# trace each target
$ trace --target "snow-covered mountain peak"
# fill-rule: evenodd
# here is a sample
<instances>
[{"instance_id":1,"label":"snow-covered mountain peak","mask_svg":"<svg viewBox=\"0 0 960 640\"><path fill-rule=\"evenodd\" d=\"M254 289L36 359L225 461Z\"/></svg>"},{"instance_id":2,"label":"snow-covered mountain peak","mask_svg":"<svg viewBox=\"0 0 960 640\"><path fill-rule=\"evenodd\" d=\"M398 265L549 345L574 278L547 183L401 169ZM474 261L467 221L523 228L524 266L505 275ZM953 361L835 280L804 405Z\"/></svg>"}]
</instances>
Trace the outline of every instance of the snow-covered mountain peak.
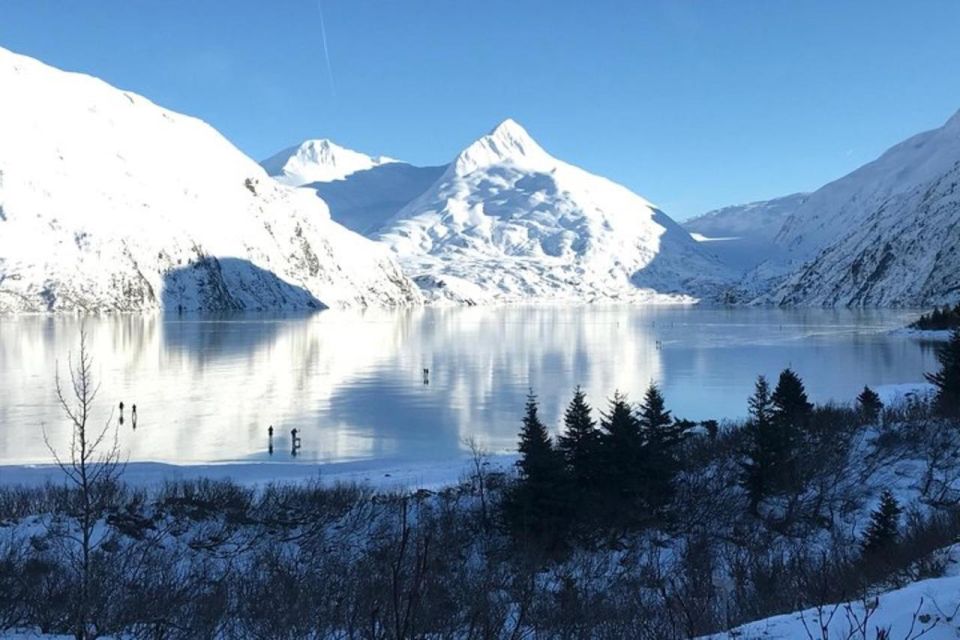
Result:
<instances>
[{"instance_id":1,"label":"snow-covered mountain peak","mask_svg":"<svg viewBox=\"0 0 960 640\"><path fill-rule=\"evenodd\" d=\"M719 263L663 212L629 189L551 156L517 123L509 119L462 151L439 179L386 222L373 236L389 246L430 299L466 302L549 300L691 301L693 295L711 295L728 275Z\"/></svg>"},{"instance_id":2,"label":"snow-covered mountain peak","mask_svg":"<svg viewBox=\"0 0 960 640\"><path fill-rule=\"evenodd\" d=\"M457 174L464 175L481 168L503 163L511 163L524 166L536 166L556 162L527 132L520 124L511 119L506 119L490 132L474 142L461 152L453 163L452 168Z\"/></svg>"},{"instance_id":3,"label":"snow-covered mountain peak","mask_svg":"<svg viewBox=\"0 0 960 640\"><path fill-rule=\"evenodd\" d=\"M268 173L282 183L297 186L318 182L330 182L344 179L351 174L398 161L384 156L371 156L340 146L327 138L306 140L299 145L285 149L260 163Z\"/></svg>"},{"instance_id":4,"label":"snow-covered mountain peak","mask_svg":"<svg viewBox=\"0 0 960 640\"><path fill-rule=\"evenodd\" d=\"M261 168L205 122L157 106L148 100L81 73L68 73L0 48L0 188L0 312L148 310L225 311L361 306L393 306L418 302L421 296L384 249L331 221L325 203L308 192L274 183Z\"/></svg>"}]
</instances>

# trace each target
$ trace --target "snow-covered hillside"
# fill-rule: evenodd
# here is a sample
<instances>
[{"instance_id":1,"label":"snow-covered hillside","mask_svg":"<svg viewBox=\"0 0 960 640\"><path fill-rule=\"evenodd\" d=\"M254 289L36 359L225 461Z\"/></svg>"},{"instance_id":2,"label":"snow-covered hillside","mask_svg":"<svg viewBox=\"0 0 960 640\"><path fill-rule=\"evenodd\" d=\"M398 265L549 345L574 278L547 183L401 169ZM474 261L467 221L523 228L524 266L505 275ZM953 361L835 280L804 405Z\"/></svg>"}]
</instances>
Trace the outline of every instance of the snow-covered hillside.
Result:
<instances>
[{"instance_id":1,"label":"snow-covered hillside","mask_svg":"<svg viewBox=\"0 0 960 640\"><path fill-rule=\"evenodd\" d=\"M775 199L725 207L711 211L681 224L697 240L706 243L705 248L719 257L724 263L741 272L745 272L773 256L776 250L774 241L784 222L809 196L804 193L798 193Z\"/></svg>"},{"instance_id":2,"label":"snow-covered hillside","mask_svg":"<svg viewBox=\"0 0 960 640\"><path fill-rule=\"evenodd\" d=\"M960 195L956 192L960 171L960 111L938 129L921 133L889 149L880 158L817 190L785 222L775 241L783 250L782 263L760 268L759 277L784 272L789 275L765 299L781 304L880 306L923 306L960 301Z\"/></svg>"},{"instance_id":3,"label":"snow-covered hillside","mask_svg":"<svg viewBox=\"0 0 960 640\"><path fill-rule=\"evenodd\" d=\"M709 636L700 640L791 640L807 638L849 640L870 640L886 638L893 640L915 640L921 637L931 640L952 640L960 636L960 629L956 617L960 609L960 577L950 576L919 581L889 592L855 601L831 604L753 622L729 631Z\"/></svg>"},{"instance_id":4,"label":"snow-covered hillside","mask_svg":"<svg viewBox=\"0 0 960 640\"><path fill-rule=\"evenodd\" d=\"M880 210L898 206L897 199L925 186L933 185L960 164L960 111L939 128L918 134L892 147L877 159L812 193L784 224L776 239L778 244L800 257L813 257L821 250L865 225L868 219ZM911 216L915 213L908 208L900 212Z\"/></svg>"},{"instance_id":5,"label":"snow-covered hillside","mask_svg":"<svg viewBox=\"0 0 960 640\"><path fill-rule=\"evenodd\" d=\"M830 244L804 266L785 280L772 294L773 300L780 304L843 306L896 306L921 307L956 303L960 298L960 153L956 163L948 170L930 182L919 185L907 192L893 195L877 206L836 242Z\"/></svg>"},{"instance_id":6,"label":"snow-covered hillside","mask_svg":"<svg viewBox=\"0 0 960 640\"><path fill-rule=\"evenodd\" d=\"M0 311L195 309L211 310L316 308L324 306L395 305L419 302L420 294L384 249L333 222L322 201L309 192L281 186L213 129L199 120L163 109L145 99L85 75L61 71L0 48L0 225Z\"/></svg>"},{"instance_id":7,"label":"snow-covered hillside","mask_svg":"<svg viewBox=\"0 0 960 640\"><path fill-rule=\"evenodd\" d=\"M362 235L372 235L408 203L428 189L445 172L446 166L432 166L422 167L380 156L371 156L339 146L328 140L313 140L279 153L261 163L268 173L284 184L312 189L329 206L331 217L337 222Z\"/></svg>"},{"instance_id":8,"label":"snow-covered hillside","mask_svg":"<svg viewBox=\"0 0 960 640\"><path fill-rule=\"evenodd\" d=\"M406 205L429 188L445 170L445 166L435 166L421 167L401 162L394 162L354 173L342 180L312 183L308 185L326 202L335 221L363 235L372 236L387 221Z\"/></svg>"},{"instance_id":9,"label":"snow-covered hillside","mask_svg":"<svg viewBox=\"0 0 960 640\"><path fill-rule=\"evenodd\" d=\"M719 210L685 223L687 229L702 236L753 238L758 241L744 254L739 247L715 240L706 244L731 266L750 269L740 284L740 299L791 305L862 306L924 306L960 302L960 195L956 192L960 173L960 111L939 128L919 134L893 147L874 161L812 193Z\"/></svg>"},{"instance_id":10,"label":"snow-covered hillside","mask_svg":"<svg viewBox=\"0 0 960 640\"><path fill-rule=\"evenodd\" d=\"M551 157L515 122L509 119L465 149L430 188L396 214L375 236L392 248L408 273L420 284L429 299L474 303L501 301L546 300L597 301L601 300L680 301L715 292L728 277L728 272L685 231L655 206L622 186Z\"/></svg>"}]
</instances>

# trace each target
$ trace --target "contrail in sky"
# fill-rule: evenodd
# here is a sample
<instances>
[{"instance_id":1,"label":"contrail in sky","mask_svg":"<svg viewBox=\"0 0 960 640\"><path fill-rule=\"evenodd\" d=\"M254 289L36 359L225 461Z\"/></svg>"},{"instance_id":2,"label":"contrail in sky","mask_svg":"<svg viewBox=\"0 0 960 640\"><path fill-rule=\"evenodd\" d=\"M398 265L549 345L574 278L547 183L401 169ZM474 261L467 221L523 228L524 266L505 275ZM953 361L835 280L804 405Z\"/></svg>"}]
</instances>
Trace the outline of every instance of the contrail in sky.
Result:
<instances>
[{"instance_id":1,"label":"contrail in sky","mask_svg":"<svg viewBox=\"0 0 960 640\"><path fill-rule=\"evenodd\" d=\"M322 0L318 0L317 4L320 20L321 37L331 91L332 96L336 98L336 91L333 72L328 49L327 38L325 28L325 24L322 9Z\"/></svg>"}]
</instances>

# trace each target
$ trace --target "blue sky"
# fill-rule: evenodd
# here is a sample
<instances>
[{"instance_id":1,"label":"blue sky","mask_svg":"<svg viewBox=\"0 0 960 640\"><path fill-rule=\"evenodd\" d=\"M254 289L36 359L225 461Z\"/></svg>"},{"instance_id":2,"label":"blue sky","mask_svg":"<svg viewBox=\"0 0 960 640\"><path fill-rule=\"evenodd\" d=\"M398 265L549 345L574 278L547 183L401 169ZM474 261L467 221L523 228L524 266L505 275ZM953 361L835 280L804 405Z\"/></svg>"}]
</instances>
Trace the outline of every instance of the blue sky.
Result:
<instances>
[{"instance_id":1,"label":"blue sky","mask_svg":"<svg viewBox=\"0 0 960 640\"><path fill-rule=\"evenodd\" d=\"M907 136L939 125L960 108L960 3L955 0L901 2L813 0L581 2L527 0L468 2L453 0L291 0L215 2L211 0L0 0L0 45L60 67L88 72L168 107L204 118L257 160L308 137L329 137L346 146L424 164L441 164L507 116L517 119L554 155L625 184L682 219L714 207L812 189L855 168ZM321 10L332 77L325 58Z\"/></svg>"}]
</instances>

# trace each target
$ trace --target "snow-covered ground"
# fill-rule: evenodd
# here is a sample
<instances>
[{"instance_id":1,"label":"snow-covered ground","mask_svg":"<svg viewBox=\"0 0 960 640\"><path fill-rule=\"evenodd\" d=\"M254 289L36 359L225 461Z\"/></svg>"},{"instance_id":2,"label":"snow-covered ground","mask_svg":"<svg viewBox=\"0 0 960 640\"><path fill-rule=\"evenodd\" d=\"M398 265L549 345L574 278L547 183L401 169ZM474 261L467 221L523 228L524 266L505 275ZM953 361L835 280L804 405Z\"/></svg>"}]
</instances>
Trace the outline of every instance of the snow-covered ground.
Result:
<instances>
[{"instance_id":1,"label":"snow-covered ground","mask_svg":"<svg viewBox=\"0 0 960 640\"><path fill-rule=\"evenodd\" d=\"M148 462L130 462L123 470L123 480L131 485L146 486L155 485L171 480L202 478L213 479L228 479L247 486L275 483L300 482L320 479L325 482L358 483L385 490L400 489L409 490L434 489L455 484L473 471L473 460L466 455L437 462L409 462L379 459L327 464L293 463L247 463L229 462L218 464L178 465ZM14 465L0 466L0 485L17 485L34 486L63 481L63 473L55 464L38 465ZM485 469L489 472L510 472L517 458L515 454L484 455Z\"/></svg>"},{"instance_id":2,"label":"snow-covered ground","mask_svg":"<svg viewBox=\"0 0 960 640\"><path fill-rule=\"evenodd\" d=\"M282 186L211 127L197 119L163 109L143 97L113 87L90 76L57 70L30 58L0 48L0 141L0 311L217 310L302 309L348 306L394 306L420 303L420 293L383 248L333 222L324 203L310 192Z\"/></svg>"},{"instance_id":3,"label":"snow-covered ground","mask_svg":"<svg viewBox=\"0 0 960 640\"><path fill-rule=\"evenodd\" d=\"M935 393L936 389L933 385L925 382L916 382L918 383L878 385L874 390L878 395L885 406L890 407L900 406L906 403L930 399Z\"/></svg>"},{"instance_id":4,"label":"snow-covered ground","mask_svg":"<svg viewBox=\"0 0 960 640\"><path fill-rule=\"evenodd\" d=\"M955 640L960 634L960 579L954 570L953 575L920 581L895 590L858 600L813 608L749 623L726 632L709 636L709 640L789 640L796 639L837 640L875 640L882 637L891 640L915 640L921 637L931 640ZM890 632L886 637L879 634L884 631Z\"/></svg>"}]
</instances>

